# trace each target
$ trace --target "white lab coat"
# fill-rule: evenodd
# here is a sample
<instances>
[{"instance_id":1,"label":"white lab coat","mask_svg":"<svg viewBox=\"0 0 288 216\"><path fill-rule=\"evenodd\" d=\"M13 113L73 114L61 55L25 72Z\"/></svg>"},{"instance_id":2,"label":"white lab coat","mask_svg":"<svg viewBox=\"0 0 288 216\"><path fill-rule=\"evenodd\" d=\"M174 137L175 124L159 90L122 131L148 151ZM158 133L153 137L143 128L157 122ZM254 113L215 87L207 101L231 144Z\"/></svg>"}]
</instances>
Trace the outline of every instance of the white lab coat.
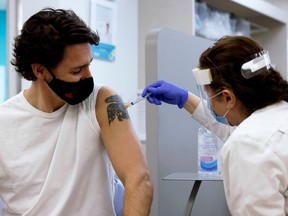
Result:
<instances>
[{"instance_id":1,"label":"white lab coat","mask_svg":"<svg viewBox=\"0 0 288 216\"><path fill-rule=\"evenodd\" d=\"M230 211L233 216L281 216L288 215L288 201L287 197L288 179L288 102L281 101L275 104L256 111L242 122L237 128L229 129L223 124L219 124L219 127L215 127L216 123L211 124L218 135L224 139L227 139L221 151L223 180L225 193L228 206ZM196 108L192 116L202 124L207 120L200 108Z\"/></svg>"}]
</instances>

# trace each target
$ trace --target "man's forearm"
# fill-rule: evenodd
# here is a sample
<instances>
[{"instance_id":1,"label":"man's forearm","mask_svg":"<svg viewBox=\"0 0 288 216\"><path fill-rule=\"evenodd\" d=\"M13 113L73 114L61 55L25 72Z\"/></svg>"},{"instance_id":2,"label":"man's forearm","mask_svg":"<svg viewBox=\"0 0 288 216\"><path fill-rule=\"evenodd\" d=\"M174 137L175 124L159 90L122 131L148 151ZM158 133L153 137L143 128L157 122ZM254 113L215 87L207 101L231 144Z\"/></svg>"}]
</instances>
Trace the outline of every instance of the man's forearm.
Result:
<instances>
[{"instance_id":1,"label":"man's forearm","mask_svg":"<svg viewBox=\"0 0 288 216\"><path fill-rule=\"evenodd\" d=\"M147 175L138 183L131 183L130 185L128 181L125 186L124 201L123 216L149 216L152 202L153 198L153 187L149 175Z\"/></svg>"}]
</instances>

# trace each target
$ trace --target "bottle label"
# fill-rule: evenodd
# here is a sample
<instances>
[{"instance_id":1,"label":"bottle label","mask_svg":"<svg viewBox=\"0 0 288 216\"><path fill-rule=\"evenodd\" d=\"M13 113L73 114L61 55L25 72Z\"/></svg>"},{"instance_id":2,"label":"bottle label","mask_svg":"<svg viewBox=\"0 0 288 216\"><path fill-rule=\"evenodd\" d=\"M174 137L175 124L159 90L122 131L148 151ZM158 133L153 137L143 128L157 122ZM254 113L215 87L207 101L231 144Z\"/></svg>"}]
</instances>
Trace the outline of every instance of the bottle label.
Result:
<instances>
[{"instance_id":1,"label":"bottle label","mask_svg":"<svg viewBox=\"0 0 288 216\"><path fill-rule=\"evenodd\" d=\"M211 131L207 130L206 128L200 127L198 133L198 172L200 173L204 173L217 172L217 151L216 147Z\"/></svg>"},{"instance_id":2,"label":"bottle label","mask_svg":"<svg viewBox=\"0 0 288 216\"><path fill-rule=\"evenodd\" d=\"M207 157L205 159L201 158L200 161L200 171L206 171L210 172L217 171L217 160L205 160ZM209 157L212 158L214 157Z\"/></svg>"}]
</instances>

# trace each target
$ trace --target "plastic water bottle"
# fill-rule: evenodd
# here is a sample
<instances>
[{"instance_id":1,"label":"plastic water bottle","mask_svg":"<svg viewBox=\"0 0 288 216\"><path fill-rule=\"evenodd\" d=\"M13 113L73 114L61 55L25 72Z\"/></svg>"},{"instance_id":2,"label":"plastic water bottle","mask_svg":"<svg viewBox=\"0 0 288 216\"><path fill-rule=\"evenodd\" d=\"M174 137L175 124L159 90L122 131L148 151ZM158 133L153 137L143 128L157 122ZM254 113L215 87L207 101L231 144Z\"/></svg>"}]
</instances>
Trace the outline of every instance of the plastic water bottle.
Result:
<instances>
[{"instance_id":1,"label":"plastic water bottle","mask_svg":"<svg viewBox=\"0 0 288 216\"><path fill-rule=\"evenodd\" d=\"M215 140L215 136L212 135L211 131L202 126L201 126L198 131L198 173L202 175L217 175L219 171L218 166L218 157L217 144L217 140Z\"/></svg>"}]
</instances>

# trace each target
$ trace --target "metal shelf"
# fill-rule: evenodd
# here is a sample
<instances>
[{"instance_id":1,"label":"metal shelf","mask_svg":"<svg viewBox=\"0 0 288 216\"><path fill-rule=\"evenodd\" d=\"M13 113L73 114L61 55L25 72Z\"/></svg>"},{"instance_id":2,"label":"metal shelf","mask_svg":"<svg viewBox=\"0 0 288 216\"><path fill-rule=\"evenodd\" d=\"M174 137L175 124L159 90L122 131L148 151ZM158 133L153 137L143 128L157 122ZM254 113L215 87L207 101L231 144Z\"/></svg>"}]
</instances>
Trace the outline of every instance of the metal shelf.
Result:
<instances>
[{"instance_id":1,"label":"metal shelf","mask_svg":"<svg viewBox=\"0 0 288 216\"><path fill-rule=\"evenodd\" d=\"M268 28L281 24L286 24L287 20L287 15L285 11L271 3L261 0L206 0L202 1L213 7L223 11L232 13L236 15L249 21L254 24L254 28L256 26L263 28L265 27Z\"/></svg>"}]
</instances>

